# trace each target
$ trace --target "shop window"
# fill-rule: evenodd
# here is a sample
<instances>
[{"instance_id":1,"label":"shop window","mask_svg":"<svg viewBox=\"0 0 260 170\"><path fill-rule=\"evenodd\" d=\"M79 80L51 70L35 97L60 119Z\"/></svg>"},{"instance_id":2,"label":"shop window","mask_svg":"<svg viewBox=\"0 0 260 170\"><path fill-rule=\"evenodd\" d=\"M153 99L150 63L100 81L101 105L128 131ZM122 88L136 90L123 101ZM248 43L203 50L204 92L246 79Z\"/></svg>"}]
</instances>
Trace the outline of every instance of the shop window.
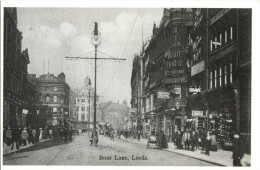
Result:
<instances>
[{"instance_id":1,"label":"shop window","mask_svg":"<svg viewBox=\"0 0 260 170\"><path fill-rule=\"evenodd\" d=\"M233 67L232 69L232 63L230 63L230 84L233 83L233 69L232 71Z\"/></svg>"},{"instance_id":2,"label":"shop window","mask_svg":"<svg viewBox=\"0 0 260 170\"><path fill-rule=\"evenodd\" d=\"M213 82L212 77L213 79L213 74L211 70L210 75L210 89L212 89L213 84L212 80Z\"/></svg>"},{"instance_id":3,"label":"shop window","mask_svg":"<svg viewBox=\"0 0 260 170\"><path fill-rule=\"evenodd\" d=\"M227 66L225 64L224 69L224 85L227 85Z\"/></svg>"},{"instance_id":4,"label":"shop window","mask_svg":"<svg viewBox=\"0 0 260 170\"><path fill-rule=\"evenodd\" d=\"M215 71L214 81L214 85L215 83L214 87L217 88L217 68Z\"/></svg>"},{"instance_id":5,"label":"shop window","mask_svg":"<svg viewBox=\"0 0 260 170\"><path fill-rule=\"evenodd\" d=\"M223 86L222 85L222 68L220 66L219 71L219 87Z\"/></svg>"}]
</instances>

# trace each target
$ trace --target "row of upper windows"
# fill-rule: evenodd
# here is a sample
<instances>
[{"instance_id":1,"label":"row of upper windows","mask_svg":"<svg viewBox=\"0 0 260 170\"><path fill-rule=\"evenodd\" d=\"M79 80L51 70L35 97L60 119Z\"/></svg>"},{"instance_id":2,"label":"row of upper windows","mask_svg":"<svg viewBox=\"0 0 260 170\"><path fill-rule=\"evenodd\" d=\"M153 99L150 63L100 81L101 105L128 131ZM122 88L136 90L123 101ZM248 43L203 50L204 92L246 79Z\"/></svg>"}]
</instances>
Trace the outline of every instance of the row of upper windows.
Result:
<instances>
[{"instance_id":1,"label":"row of upper windows","mask_svg":"<svg viewBox=\"0 0 260 170\"><path fill-rule=\"evenodd\" d=\"M230 65L225 65L216 69L210 71L209 80L210 89L221 87L226 85L234 83L233 82L233 64L231 63L228 64Z\"/></svg>"},{"instance_id":2,"label":"row of upper windows","mask_svg":"<svg viewBox=\"0 0 260 170\"><path fill-rule=\"evenodd\" d=\"M51 97L47 95L47 96L44 97L46 98L42 97L40 98L40 102L47 103L56 103L65 104L66 102L66 96L62 96L58 97L60 96L55 96Z\"/></svg>"},{"instance_id":3,"label":"row of upper windows","mask_svg":"<svg viewBox=\"0 0 260 170\"><path fill-rule=\"evenodd\" d=\"M62 86L58 87L54 86L55 87L45 86L40 86L39 89L39 91L56 91L54 92L58 91L63 92L64 91L64 87L60 87Z\"/></svg>"},{"instance_id":4,"label":"row of upper windows","mask_svg":"<svg viewBox=\"0 0 260 170\"><path fill-rule=\"evenodd\" d=\"M220 48L224 46L230 42L231 42L235 39L234 28L233 26L232 26L227 29L214 36L213 37L210 41L210 52L211 52Z\"/></svg>"},{"instance_id":5,"label":"row of upper windows","mask_svg":"<svg viewBox=\"0 0 260 170\"><path fill-rule=\"evenodd\" d=\"M88 111L89 107L85 108L87 107L83 106L81 107L76 107L75 111L76 110L77 111L82 110L80 111L85 111L87 109ZM80 108L82 109L79 109Z\"/></svg>"},{"instance_id":6,"label":"row of upper windows","mask_svg":"<svg viewBox=\"0 0 260 170\"><path fill-rule=\"evenodd\" d=\"M85 103L86 101L86 99L77 99L77 102L79 103L82 102L80 103Z\"/></svg>"}]
</instances>

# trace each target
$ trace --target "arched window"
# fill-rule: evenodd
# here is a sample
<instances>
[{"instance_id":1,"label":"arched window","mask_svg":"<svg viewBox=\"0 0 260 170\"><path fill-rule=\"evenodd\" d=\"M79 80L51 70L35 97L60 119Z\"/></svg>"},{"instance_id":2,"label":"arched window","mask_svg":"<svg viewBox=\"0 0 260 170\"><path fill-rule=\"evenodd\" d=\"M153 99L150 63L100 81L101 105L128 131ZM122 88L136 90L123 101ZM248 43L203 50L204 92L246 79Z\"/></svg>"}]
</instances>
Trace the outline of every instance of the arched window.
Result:
<instances>
[{"instance_id":1,"label":"arched window","mask_svg":"<svg viewBox=\"0 0 260 170\"><path fill-rule=\"evenodd\" d=\"M45 98L46 103L49 103L50 101L50 97L47 95Z\"/></svg>"}]
</instances>

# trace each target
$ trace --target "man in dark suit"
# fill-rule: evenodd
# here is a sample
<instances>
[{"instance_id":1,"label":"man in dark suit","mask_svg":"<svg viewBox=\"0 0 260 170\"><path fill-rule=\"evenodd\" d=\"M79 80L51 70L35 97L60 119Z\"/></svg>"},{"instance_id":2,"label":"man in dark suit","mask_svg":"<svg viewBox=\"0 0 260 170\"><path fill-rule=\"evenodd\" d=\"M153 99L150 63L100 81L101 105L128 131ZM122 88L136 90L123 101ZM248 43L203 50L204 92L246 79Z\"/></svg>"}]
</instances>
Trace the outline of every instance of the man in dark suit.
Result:
<instances>
[{"instance_id":1,"label":"man in dark suit","mask_svg":"<svg viewBox=\"0 0 260 170\"><path fill-rule=\"evenodd\" d=\"M234 139L233 154L233 166L242 166L241 161L242 157L243 159L244 154L243 149L243 145L242 141L240 137L240 134L238 130L236 130L234 134Z\"/></svg>"}]
</instances>

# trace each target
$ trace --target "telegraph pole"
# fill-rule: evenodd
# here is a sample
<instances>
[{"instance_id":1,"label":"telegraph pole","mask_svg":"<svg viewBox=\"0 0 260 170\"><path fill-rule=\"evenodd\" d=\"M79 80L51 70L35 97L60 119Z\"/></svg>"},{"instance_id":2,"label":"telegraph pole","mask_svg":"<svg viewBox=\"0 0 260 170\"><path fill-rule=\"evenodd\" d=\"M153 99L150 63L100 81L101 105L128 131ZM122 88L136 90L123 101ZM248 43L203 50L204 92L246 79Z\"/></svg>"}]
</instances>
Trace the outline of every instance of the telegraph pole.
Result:
<instances>
[{"instance_id":1,"label":"telegraph pole","mask_svg":"<svg viewBox=\"0 0 260 170\"><path fill-rule=\"evenodd\" d=\"M94 58L88 57L64 57L67 59L83 59L85 60L90 59L94 59L95 61L95 65L94 82L94 120L93 124L94 128L93 127L93 132L96 132L96 102L97 98L96 93L96 88L97 70L97 60L99 59L116 60L123 61L127 59L121 58L112 58L114 57L108 58L97 58L97 48L101 43L101 35L99 31L98 33L98 23L95 22L95 25L94 30L92 34L92 38L91 41L92 43L95 47L95 56ZM93 145L96 146L97 144L97 139L95 135L97 134L93 133Z\"/></svg>"}]
</instances>

